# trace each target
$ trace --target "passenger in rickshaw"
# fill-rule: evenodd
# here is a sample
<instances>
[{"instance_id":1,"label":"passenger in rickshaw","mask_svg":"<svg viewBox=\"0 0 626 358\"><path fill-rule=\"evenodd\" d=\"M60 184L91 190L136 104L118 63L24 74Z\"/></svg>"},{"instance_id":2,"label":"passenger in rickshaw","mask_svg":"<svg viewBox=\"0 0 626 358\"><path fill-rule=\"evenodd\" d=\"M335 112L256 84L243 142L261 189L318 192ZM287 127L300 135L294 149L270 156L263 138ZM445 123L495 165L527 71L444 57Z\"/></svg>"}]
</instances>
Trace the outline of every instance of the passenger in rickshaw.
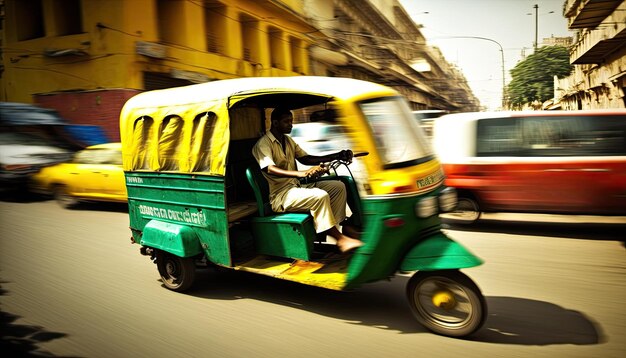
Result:
<instances>
[{"instance_id":1,"label":"passenger in rickshaw","mask_svg":"<svg viewBox=\"0 0 626 358\"><path fill-rule=\"evenodd\" d=\"M315 178L322 175L327 171L319 164L337 159L351 161L353 153L349 150L345 150L332 154L321 156L310 155L300 148L289 135L293 125L293 116L290 110L283 108L275 108L271 115L271 128L253 147L252 152L269 184L269 197L273 212L310 212L314 219L315 228L317 233L324 233L334 238L340 251L345 253L362 246L362 242L340 232L337 226L346 218L346 204L347 196L345 184L338 180L318 181L302 185L299 178ZM312 166L302 171L297 170L296 159L303 164Z\"/></svg>"}]
</instances>

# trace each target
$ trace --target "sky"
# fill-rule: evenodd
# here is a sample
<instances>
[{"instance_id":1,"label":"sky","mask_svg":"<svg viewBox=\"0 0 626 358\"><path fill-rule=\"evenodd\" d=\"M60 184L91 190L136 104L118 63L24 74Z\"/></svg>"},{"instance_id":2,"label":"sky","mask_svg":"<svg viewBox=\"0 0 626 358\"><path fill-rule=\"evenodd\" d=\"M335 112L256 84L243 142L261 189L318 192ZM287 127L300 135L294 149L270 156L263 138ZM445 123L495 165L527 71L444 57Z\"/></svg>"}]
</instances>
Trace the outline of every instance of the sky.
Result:
<instances>
[{"instance_id":1,"label":"sky","mask_svg":"<svg viewBox=\"0 0 626 358\"><path fill-rule=\"evenodd\" d=\"M534 5L538 4L538 41L540 45L543 38L572 36L575 34L567 29L567 19L563 17L563 0L399 0L406 11L416 23L424 26L420 29L430 45L439 47L448 62L457 65L465 76L474 94L488 110L498 110L502 99L502 46L504 55L505 85L511 81L510 71L523 58L523 52L527 56L533 53L533 44L535 40L535 12ZM457 38L462 37L482 37L490 40L483 40L472 38Z\"/></svg>"}]
</instances>

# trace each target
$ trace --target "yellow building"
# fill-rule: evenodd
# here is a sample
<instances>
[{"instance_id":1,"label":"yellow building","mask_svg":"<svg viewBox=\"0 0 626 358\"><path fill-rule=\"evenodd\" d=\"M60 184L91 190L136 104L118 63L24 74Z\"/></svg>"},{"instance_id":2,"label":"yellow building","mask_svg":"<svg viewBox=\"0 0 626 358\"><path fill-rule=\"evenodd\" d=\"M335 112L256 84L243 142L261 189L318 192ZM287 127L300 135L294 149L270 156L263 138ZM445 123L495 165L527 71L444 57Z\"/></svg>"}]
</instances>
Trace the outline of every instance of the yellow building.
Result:
<instances>
[{"instance_id":1,"label":"yellow building","mask_svg":"<svg viewBox=\"0 0 626 358\"><path fill-rule=\"evenodd\" d=\"M297 13L303 1L283 1L279 2L258 0L221 2L213 0L174 1L168 0L5 0L2 45L4 70L1 79L2 90L0 96L1 101L36 103L56 109L66 118L88 124L102 124L118 114L123 102L138 91L155 89L228 78L247 76L283 76L308 74L307 48L314 37L304 35L315 31Z\"/></svg>"},{"instance_id":2,"label":"yellow building","mask_svg":"<svg viewBox=\"0 0 626 358\"><path fill-rule=\"evenodd\" d=\"M34 103L54 109L73 123L103 126L112 141L118 140L117 117L124 102L140 91L170 87L236 77L263 76L321 75L355 77L390 85L406 95L415 109L470 110L477 102L465 82L451 71L447 62L433 55L416 26L396 1L314 0L0 0L0 8L4 9L2 32L2 63L0 101ZM412 64L416 59L429 64L427 71L415 70ZM410 39L421 39L419 46Z\"/></svg>"},{"instance_id":3,"label":"yellow building","mask_svg":"<svg viewBox=\"0 0 626 358\"><path fill-rule=\"evenodd\" d=\"M306 52L310 39L302 35L313 30L291 10L275 6L273 1L229 1L228 6L218 1L127 0L6 0L5 4L4 51L3 100L29 102L33 94L63 90L109 88L150 89L171 78L172 86L181 81L195 82L244 76L276 76L306 74L308 66ZM281 1L297 9L301 1Z\"/></svg>"}]
</instances>

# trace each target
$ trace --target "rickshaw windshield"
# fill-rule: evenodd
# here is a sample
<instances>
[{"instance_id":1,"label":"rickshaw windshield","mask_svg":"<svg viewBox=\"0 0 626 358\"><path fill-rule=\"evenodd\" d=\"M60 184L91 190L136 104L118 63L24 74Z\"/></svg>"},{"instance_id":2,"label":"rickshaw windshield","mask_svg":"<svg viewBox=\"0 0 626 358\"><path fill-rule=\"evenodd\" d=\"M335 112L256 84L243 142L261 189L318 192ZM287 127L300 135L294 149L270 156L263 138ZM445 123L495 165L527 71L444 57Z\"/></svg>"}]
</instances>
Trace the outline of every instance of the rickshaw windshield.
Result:
<instances>
[{"instance_id":1,"label":"rickshaw windshield","mask_svg":"<svg viewBox=\"0 0 626 358\"><path fill-rule=\"evenodd\" d=\"M386 169L405 167L421 163L432 159L433 151L423 131L415 120L409 107L405 100L400 97L386 97L359 103L360 108L369 125L374 138L374 141L383 164Z\"/></svg>"}]
</instances>

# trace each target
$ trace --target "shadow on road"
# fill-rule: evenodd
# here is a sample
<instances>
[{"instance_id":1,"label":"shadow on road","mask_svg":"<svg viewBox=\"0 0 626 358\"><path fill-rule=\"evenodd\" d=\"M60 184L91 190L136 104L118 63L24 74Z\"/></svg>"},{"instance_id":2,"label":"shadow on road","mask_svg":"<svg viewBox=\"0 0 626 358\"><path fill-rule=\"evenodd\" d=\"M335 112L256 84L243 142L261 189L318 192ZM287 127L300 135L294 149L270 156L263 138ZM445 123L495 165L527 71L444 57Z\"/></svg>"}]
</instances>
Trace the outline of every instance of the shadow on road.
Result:
<instances>
[{"instance_id":1,"label":"shadow on road","mask_svg":"<svg viewBox=\"0 0 626 358\"><path fill-rule=\"evenodd\" d=\"M408 280L407 276L396 276L392 280L365 285L357 290L346 292L328 290L243 272L206 270L198 272L199 276L195 287L189 294L200 298L229 300L244 299L252 299L295 308L344 321L349 324L364 325L381 329L398 331L404 334L421 333L429 333L413 317L406 300L405 289ZM552 303L520 298L504 297L486 297L489 309L489 315L483 328L467 340L503 344L534 345L568 344L585 345L602 343L603 337L600 328L582 313L568 310Z\"/></svg>"},{"instance_id":2,"label":"shadow on road","mask_svg":"<svg viewBox=\"0 0 626 358\"><path fill-rule=\"evenodd\" d=\"M487 297L489 312L488 318L482 329L473 336L472 340L492 343L526 345L545 345L564 344L587 345L603 343L606 339L600 326L580 312L566 309L557 305L542 301L510 297Z\"/></svg>"},{"instance_id":3,"label":"shadow on road","mask_svg":"<svg viewBox=\"0 0 626 358\"><path fill-rule=\"evenodd\" d=\"M0 309L0 350L4 357L54 357L54 355L40 349L38 345L42 343L65 337L68 335L64 333L46 331L44 328L39 326L25 325L14 323L21 317L5 312ZM0 296L7 294L7 291L0 286Z\"/></svg>"},{"instance_id":4,"label":"shadow on road","mask_svg":"<svg viewBox=\"0 0 626 358\"><path fill-rule=\"evenodd\" d=\"M626 223L622 224L596 223L579 223L545 222L511 221L481 220L474 224L470 225L455 224L444 220L445 227L452 230L478 232L503 233L519 235L545 236L549 237L570 238L592 240L620 241L623 242L626 240Z\"/></svg>"}]
</instances>

